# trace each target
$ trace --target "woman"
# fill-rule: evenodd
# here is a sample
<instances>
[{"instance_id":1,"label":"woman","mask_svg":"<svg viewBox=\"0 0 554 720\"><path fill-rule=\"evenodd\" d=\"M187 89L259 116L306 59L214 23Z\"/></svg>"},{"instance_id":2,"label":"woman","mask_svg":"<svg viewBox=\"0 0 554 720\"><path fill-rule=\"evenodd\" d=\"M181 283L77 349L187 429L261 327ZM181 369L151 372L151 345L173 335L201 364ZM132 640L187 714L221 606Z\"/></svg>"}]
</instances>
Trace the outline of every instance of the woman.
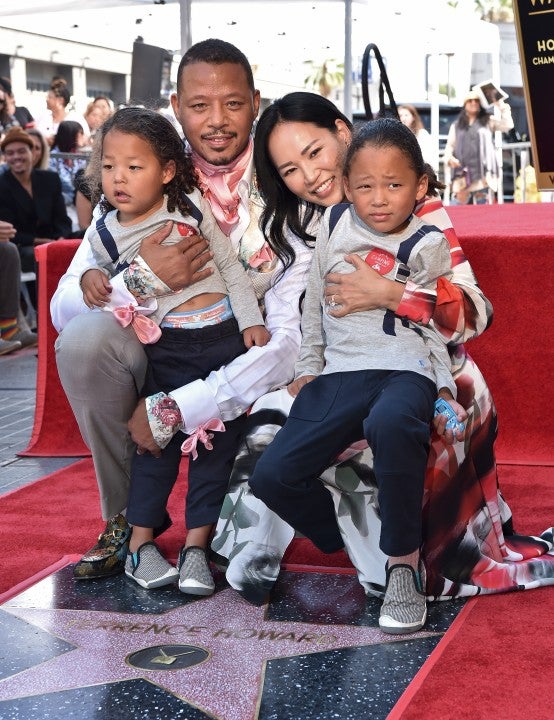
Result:
<instances>
[{"instance_id":1,"label":"woman","mask_svg":"<svg viewBox=\"0 0 554 720\"><path fill-rule=\"evenodd\" d=\"M7 110L9 114L15 118L18 124L26 130L34 127L35 123L34 119L29 110L24 106L17 105L13 91L11 81L6 77L2 76L0 79L0 88L5 94Z\"/></svg>"},{"instance_id":2,"label":"woman","mask_svg":"<svg viewBox=\"0 0 554 720\"><path fill-rule=\"evenodd\" d=\"M414 210L430 224L440 227L451 244L453 283L440 280L435 293L423 292L408 280L406 285L383 278L359 258L352 256L353 273L329 275L326 297L337 306L335 316L382 306L415 322L430 322L448 345L459 400L469 412L464 442L455 442L442 417L436 423L427 468L423 510L424 540L422 552L427 571L427 595L431 598L457 597L536 586L539 581L532 558L553 548L551 539L517 538L514 551L510 545L511 515L498 490L493 446L496 435L496 412L485 380L461 343L484 331L492 318L492 308L477 285L471 267L463 255L448 216L437 197L429 197ZM261 222L269 244L286 265L295 261L290 240L299 236L306 244L313 244L323 210L343 199L342 163L351 132L350 122L327 99L308 93L293 93L272 104L259 118L255 139L255 161L259 191L266 204ZM261 398L253 407L249 420L249 432L237 458L212 547L216 553L228 559L227 581L247 599L259 605L278 576L281 559L295 532L251 494L247 483L257 458L284 422L293 399L282 389ZM380 521L370 450L357 447L347 449L322 478L333 497L339 526L347 551L366 592L382 596L385 583L385 558L378 548ZM434 195L442 187L437 183L431 186Z\"/></svg>"},{"instance_id":3,"label":"woman","mask_svg":"<svg viewBox=\"0 0 554 720\"><path fill-rule=\"evenodd\" d=\"M45 136L50 147L52 147L57 130L60 123L65 120L75 120L80 124L84 133L86 133L88 126L84 118L73 111L68 109L71 97L66 81L62 78L56 78L52 82L46 98L47 113L37 120L36 126Z\"/></svg>"},{"instance_id":4,"label":"woman","mask_svg":"<svg viewBox=\"0 0 554 720\"><path fill-rule=\"evenodd\" d=\"M4 90L0 86L0 138L3 137L8 130L13 127L20 126L18 121L13 113L13 108L10 107L8 97Z\"/></svg>"},{"instance_id":5,"label":"woman","mask_svg":"<svg viewBox=\"0 0 554 720\"><path fill-rule=\"evenodd\" d=\"M49 169L50 149L45 138L40 131L35 128L26 130L33 142L33 168L38 169L45 170Z\"/></svg>"},{"instance_id":6,"label":"woman","mask_svg":"<svg viewBox=\"0 0 554 720\"><path fill-rule=\"evenodd\" d=\"M95 107L99 108L102 114L102 123L106 120L113 114L114 110L114 106L112 100L106 96L102 95L98 95L93 99L92 104Z\"/></svg>"},{"instance_id":7,"label":"woman","mask_svg":"<svg viewBox=\"0 0 554 720\"><path fill-rule=\"evenodd\" d=\"M104 122L113 114L113 111L109 100L103 96L99 96L89 103L85 112L84 116L88 126L89 134L89 145L92 145L95 135Z\"/></svg>"},{"instance_id":8,"label":"woman","mask_svg":"<svg viewBox=\"0 0 554 720\"><path fill-rule=\"evenodd\" d=\"M75 176L78 171L85 168L87 164L87 158L79 155L86 143L86 138L82 128L78 122L70 120L65 120L60 123L54 139L49 165L49 168L58 174L62 183L62 190L67 208L73 207L75 202Z\"/></svg>"},{"instance_id":9,"label":"woman","mask_svg":"<svg viewBox=\"0 0 554 720\"><path fill-rule=\"evenodd\" d=\"M421 149L424 160L432 165L434 161L431 142L431 136L424 126L422 119L414 105L406 104L398 107L398 115L401 122L412 130L417 139Z\"/></svg>"},{"instance_id":10,"label":"woman","mask_svg":"<svg viewBox=\"0 0 554 720\"><path fill-rule=\"evenodd\" d=\"M34 252L35 246L69 236L71 232L71 223L66 213L59 176L52 172L33 168L33 141L27 132L16 126L8 132L0 144L8 169L0 177L0 219L11 223L17 230L12 242L18 247L21 259L22 272L36 272ZM35 306L36 298L30 298Z\"/></svg>"},{"instance_id":11,"label":"woman","mask_svg":"<svg viewBox=\"0 0 554 720\"><path fill-rule=\"evenodd\" d=\"M450 126L444 156L444 163L452 169L451 204L483 204L492 203L498 187L498 163L492 134L497 131L506 132L514 127L510 106L501 99L497 100L494 104L500 111L499 117L490 114L481 106L479 94L471 90L464 98L463 108L455 122Z\"/></svg>"}]
</instances>

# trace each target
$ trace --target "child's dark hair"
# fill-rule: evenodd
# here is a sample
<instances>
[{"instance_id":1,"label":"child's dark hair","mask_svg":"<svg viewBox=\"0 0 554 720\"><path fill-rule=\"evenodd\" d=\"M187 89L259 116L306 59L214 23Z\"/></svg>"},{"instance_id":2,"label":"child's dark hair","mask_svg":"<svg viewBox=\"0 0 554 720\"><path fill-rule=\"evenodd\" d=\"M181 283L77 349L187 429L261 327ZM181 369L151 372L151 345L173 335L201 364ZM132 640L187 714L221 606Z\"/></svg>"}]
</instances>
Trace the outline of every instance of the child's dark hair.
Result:
<instances>
[{"instance_id":1,"label":"child's dark hair","mask_svg":"<svg viewBox=\"0 0 554 720\"><path fill-rule=\"evenodd\" d=\"M116 130L122 133L139 136L147 142L163 167L170 161L174 161L176 168L175 177L165 185L168 209L170 213L177 209L184 215L190 214L191 210L184 193L191 193L197 185L197 178L190 156L185 153L182 141L172 123L160 113L140 107L126 107L118 110L102 125L95 136L91 158L86 171L86 178L93 206L100 202L100 207L103 213L115 208L102 195L101 175L102 171L102 160L104 139L109 131Z\"/></svg>"},{"instance_id":2,"label":"child's dark hair","mask_svg":"<svg viewBox=\"0 0 554 720\"><path fill-rule=\"evenodd\" d=\"M418 178L425 174L428 178L428 189L427 194L431 196L437 195L445 187L438 179L432 167L424 161L420 146L413 131L395 118L379 118L361 125L355 130L345 158L344 175L349 175L353 159L357 152L366 146L372 146L380 148L389 147L396 147L406 158Z\"/></svg>"}]
</instances>

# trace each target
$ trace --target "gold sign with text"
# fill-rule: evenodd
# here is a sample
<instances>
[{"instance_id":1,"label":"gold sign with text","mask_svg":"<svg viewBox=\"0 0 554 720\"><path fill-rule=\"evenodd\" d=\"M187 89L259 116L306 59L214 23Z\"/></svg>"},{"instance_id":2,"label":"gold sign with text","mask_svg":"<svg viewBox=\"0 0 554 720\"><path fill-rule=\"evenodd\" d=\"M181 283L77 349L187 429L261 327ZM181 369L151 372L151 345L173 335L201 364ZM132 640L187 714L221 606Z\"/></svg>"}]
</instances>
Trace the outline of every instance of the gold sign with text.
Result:
<instances>
[{"instance_id":1,"label":"gold sign with text","mask_svg":"<svg viewBox=\"0 0 554 720\"><path fill-rule=\"evenodd\" d=\"M515 19L528 119L530 130L534 165L538 189L543 190L554 190L554 136L553 132L554 100L554 0L513 0Z\"/></svg>"},{"instance_id":2,"label":"gold sign with text","mask_svg":"<svg viewBox=\"0 0 554 720\"><path fill-rule=\"evenodd\" d=\"M537 180L537 187L541 190L554 190L554 138L552 128L554 112L554 0L514 0L514 13L526 104L533 151L533 163Z\"/></svg>"}]
</instances>

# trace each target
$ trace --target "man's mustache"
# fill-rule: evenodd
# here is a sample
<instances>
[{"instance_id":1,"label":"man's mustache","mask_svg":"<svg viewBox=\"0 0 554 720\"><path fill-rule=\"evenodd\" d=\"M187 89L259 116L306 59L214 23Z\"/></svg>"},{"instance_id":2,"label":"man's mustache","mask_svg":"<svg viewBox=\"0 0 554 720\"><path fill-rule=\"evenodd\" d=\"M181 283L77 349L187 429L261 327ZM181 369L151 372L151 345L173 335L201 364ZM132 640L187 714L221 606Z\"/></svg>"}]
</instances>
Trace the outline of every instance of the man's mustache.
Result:
<instances>
[{"instance_id":1,"label":"man's mustache","mask_svg":"<svg viewBox=\"0 0 554 720\"><path fill-rule=\"evenodd\" d=\"M227 137L237 137L237 134L233 132L220 131L216 131L208 134L205 134L201 135L202 139L207 139L214 138L222 136Z\"/></svg>"}]
</instances>

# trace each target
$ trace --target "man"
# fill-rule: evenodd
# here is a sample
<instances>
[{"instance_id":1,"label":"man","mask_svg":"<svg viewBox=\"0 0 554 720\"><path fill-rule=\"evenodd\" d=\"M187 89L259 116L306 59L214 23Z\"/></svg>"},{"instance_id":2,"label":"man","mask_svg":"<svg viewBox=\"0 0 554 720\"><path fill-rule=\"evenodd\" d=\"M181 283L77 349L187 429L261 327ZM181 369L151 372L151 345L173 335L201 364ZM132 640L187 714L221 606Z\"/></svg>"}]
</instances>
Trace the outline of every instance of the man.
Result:
<instances>
[{"instance_id":1,"label":"man","mask_svg":"<svg viewBox=\"0 0 554 720\"><path fill-rule=\"evenodd\" d=\"M10 241L17 235L13 224L0 220L0 355L8 354L23 347L37 345L37 336L29 330L26 324L22 323L22 315L20 305L21 297L20 288L21 266L18 248Z\"/></svg>"},{"instance_id":2,"label":"man","mask_svg":"<svg viewBox=\"0 0 554 720\"><path fill-rule=\"evenodd\" d=\"M107 525L97 544L75 565L75 578L86 579L111 575L123 571L130 530L123 515L127 502L131 458L135 451L159 454L162 438L154 436L149 420L154 409L138 398L147 365L144 352L133 330L114 323L110 313L90 312L83 300L79 282L84 272L95 266L86 237L50 303L53 323L61 333L56 344L57 361L60 378L84 438L91 450L99 487L102 513ZM260 257L263 240L251 215L252 144L251 130L261 101L247 59L235 46L220 40L206 40L191 47L182 58L178 73L177 93L171 101L197 168L201 186L219 224L238 253L245 261L257 254L256 267L268 256ZM299 301L311 255L306 250L276 285L265 293L266 324L273 337L265 347L254 347L227 366L209 374L207 378L176 389L164 401L172 404L182 422L166 431L172 434L181 429L188 434L213 418L230 420L241 415L261 394L290 380L299 345ZM150 287L161 282L173 290L193 283L209 272L202 269L208 254L206 241L197 237L186 238L178 245L162 246L167 229L143 240L137 269ZM137 302L135 296L128 292L122 273L111 280L112 298L124 305ZM156 303L155 296L143 295L143 304Z\"/></svg>"}]
</instances>

